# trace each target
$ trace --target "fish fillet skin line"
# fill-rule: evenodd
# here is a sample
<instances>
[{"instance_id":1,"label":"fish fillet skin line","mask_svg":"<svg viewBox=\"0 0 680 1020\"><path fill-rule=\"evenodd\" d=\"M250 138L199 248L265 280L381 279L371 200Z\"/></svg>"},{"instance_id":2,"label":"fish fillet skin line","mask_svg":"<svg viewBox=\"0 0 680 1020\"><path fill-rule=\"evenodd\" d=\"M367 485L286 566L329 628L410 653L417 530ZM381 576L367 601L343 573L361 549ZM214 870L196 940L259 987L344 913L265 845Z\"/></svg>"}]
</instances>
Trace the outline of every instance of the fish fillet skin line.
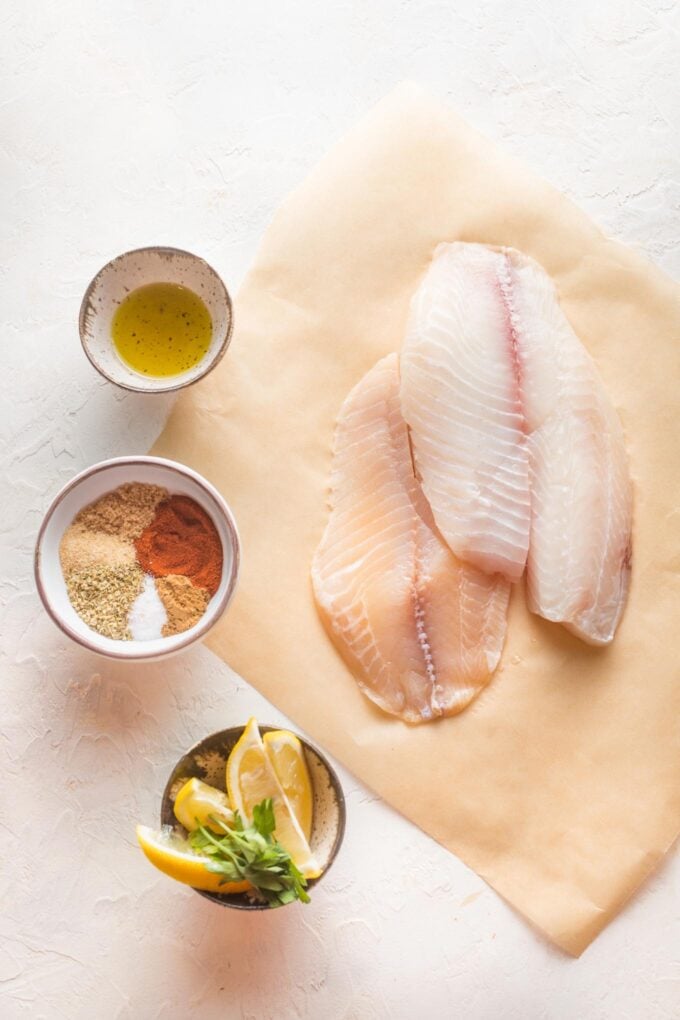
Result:
<instances>
[{"instance_id":1,"label":"fish fillet skin line","mask_svg":"<svg viewBox=\"0 0 680 1020\"><path fill-rule=\"evenodd\" d=\"M412 724L460 712L487 683L500 658L505 635L509 585L503 578L491 576L456 559L436 529L432 513L415 477L407 428L400 411L398 358L395 353L380 361L351 391L340 411L334 438L329 521L312 563L312 582L318 610L332 640L352 670L361 691L384 710Z\"/></svg>"},{"instance_id":2,"label":"fish fillet skin line","mask_svg":"<svg viewBox=\"0 0 680 1020\"><path fill-rule=\"evenodd\" d=\"M552 280L536 262L514 249L495 249L475 244L456 243L441 245L415 297L402 353L401 407L410 428L417 471L438 526L456 555L487 570L500 571L514 582L526 568L528 605L533 612L564 625L589 643L606 644L613 638L626 600L630 574L632 495L623 431L594 364L562 312Z\"/></svg>"}]
</instances>

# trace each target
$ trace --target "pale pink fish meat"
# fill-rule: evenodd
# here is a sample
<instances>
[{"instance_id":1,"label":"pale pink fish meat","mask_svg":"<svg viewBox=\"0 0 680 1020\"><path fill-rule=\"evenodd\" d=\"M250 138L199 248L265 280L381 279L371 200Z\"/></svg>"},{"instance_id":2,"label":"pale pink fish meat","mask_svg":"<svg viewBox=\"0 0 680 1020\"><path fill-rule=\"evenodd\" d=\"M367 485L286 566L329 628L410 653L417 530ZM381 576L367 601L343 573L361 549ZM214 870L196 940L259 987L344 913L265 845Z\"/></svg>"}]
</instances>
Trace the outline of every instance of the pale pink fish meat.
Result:
<instances>
[{"instance_id":1,"label":"pale pink fish meat","mask_svg":"<svg viewBox=\"0 0 680 1020\"><path fill-rule=\"evenodd\" d=\"M384 710L414 724L462 711L487 683L500 658L505 636L509 583L456 559L438 532L430 510L414 474L407 428L400 411L398 358L395 353L378 362L348 395L341 409L335 432L328 525L312 562L313 587L319 612L329 633L364 693Z\"/></svg>"},{"instance_id":2,"label":"pale pink fish meat","mask_svg":"<svg viewBox=\"0 0 680 1020\"><path fill-rule=\"evenodd\" d=\"M612 641L625 605L630 579L633 494L623 429L594 363L563 314L551 278L535 261L515 251L503 253L511 281L511 316L519 323L521 359L520 374L531 470L532 523L527 570L528 607L547 619L564 623L574 634L596 645Z\"/></svg>"},{"instance_id":3,"label":"pale pink fish meat","mask_svg":"<svg viewBox=\"0 0 680 1020\"><path fill-rule=\"evenodd\" d=\"M632 489L622 427L593 362L562 312L552 280L536 262L514 249L493 249L482 245L457 243L441 246L416 295L402 355L402 410L409 425L418 473L439 528L457 556L515 581L527 567L527 598L533 612L564 625L589 643L607 644L614 636L627 596L631 557Z\"/></svg>"},{"instance_id":4,"label":"pale pink fish meat","mask_svg":"<svg viewBox=\"0 0 680 1020\"><path fill-rule=\"evenodd\" d=\"M401 355L401 409L411 431L417 471L438 526L455 555L489 572L500 572L514 582L524 573L528 550L531 520L529 457L517 370L517 345L504 295L504 259L480 245L441 245L413 300L411 315Z\"/></svg>"}]
</instances>

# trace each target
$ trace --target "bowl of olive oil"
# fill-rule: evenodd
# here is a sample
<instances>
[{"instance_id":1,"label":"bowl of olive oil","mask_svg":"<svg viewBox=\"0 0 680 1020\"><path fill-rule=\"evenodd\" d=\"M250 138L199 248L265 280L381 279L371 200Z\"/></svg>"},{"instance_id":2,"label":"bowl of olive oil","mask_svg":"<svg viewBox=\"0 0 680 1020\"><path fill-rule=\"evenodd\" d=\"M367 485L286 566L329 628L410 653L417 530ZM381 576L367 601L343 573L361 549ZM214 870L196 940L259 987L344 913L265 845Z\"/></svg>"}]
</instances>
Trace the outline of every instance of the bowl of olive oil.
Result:
<instances>
[{"instance_id":1,"label":"bowl of olive oil","mask_svg":"<svg viewBox=\"0 0 680 1020\"><path fill-rule=\"evenodd\" d=\"M200 257L176 248L158 246L132 250L110 261L95 276L86 291L80 309L79 326L82 345L89 360L104 377L123 388L140 392L166 392L182 388L205 376L222 359L231 338L233 323L232 303L224 283L212 267Z\"/></svg>"}]
</instances>

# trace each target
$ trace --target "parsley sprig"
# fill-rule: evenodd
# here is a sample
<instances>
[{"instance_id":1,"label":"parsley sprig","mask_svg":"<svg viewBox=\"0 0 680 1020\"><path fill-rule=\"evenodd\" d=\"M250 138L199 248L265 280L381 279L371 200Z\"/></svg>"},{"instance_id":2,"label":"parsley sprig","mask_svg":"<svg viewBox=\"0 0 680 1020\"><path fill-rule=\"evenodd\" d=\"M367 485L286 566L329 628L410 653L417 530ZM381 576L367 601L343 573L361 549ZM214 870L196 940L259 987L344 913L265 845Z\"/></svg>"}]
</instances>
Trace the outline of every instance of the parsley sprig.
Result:
<instances>
[{"instance_id":1,"label":"parsley sprig","mask_svg":"<svg viewBox=\"0 0 680 1020\"><path fill-rule=\"evenodd\" d=\"M310 898L306 891L307 881L294 863L290 855L274 838L275 818L272 799L268 798L253 808L253 824L245 826L238 812L234 812L234 824L232 829L215 816L210 816L210 821L216 832L200 824L189 836L191 846L197 852L209 858L206 868L212 872L222 875L224 883L247 880L272 908L297 900L307 903Z\"/></svg>"}]
</instances>

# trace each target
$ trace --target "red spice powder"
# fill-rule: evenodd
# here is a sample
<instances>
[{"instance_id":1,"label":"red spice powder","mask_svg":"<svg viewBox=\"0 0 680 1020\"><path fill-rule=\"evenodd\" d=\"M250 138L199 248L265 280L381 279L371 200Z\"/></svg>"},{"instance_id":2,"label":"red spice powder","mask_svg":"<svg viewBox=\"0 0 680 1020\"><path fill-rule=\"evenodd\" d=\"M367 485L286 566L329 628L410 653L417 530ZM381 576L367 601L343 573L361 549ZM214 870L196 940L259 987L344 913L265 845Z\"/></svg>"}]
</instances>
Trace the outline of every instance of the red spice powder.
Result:
<instances>
[{"instance_id":1,"label":"red spice powder","mask_svg":"<svg viewBox=\"0 0 680 1020\"><path fill-rule=\"evenodd\" d=\"M216 529L209 515L190 497L182 495L174 495L157 506L155 518L135 542L138 561L142 569L154 576L181 575L187 576L196 587L207 589L211 596L216 592L222 576L223 560L222 544Z\"/></svg>"}]
</instances>

